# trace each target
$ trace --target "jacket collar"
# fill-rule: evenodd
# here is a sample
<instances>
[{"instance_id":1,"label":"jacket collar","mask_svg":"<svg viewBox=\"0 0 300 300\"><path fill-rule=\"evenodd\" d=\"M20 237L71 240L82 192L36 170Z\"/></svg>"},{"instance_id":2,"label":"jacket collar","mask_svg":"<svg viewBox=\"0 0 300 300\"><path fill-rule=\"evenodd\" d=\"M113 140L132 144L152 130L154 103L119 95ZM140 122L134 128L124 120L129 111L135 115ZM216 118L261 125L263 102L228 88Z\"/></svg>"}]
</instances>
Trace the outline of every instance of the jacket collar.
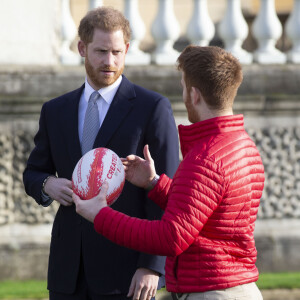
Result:
<instances>
[{"instance_id":1,"label":"jacket collar","mask_svg":"<svg viewBox=\"0 0 300 300\"><path fill-rule=\"evenodd\" d=\"M218 134L229 132L244 130L244 120L243 115L239 114L240 115L223 116L210 119L202 121L189 125L179 125L178 128L182 155L185 156L188 151L196 144L201 140L208 137L214 136Z\"/></svg>"},{"instance_id":2,"label":"jacket collar","mask_svg":"<svg viewBox=\"0 0 300 300\"><path fill-rule=\"evenodd\" d=\"M79 139L78 128L78 110L80 98L84 88L84 84L78 89L65 95L63 99L64 103L61 110L57 112L60 116L61 128L64 133L66 141L66 146L68 149L69 155L73 163L75 165L82 155L81 154L81 148Z\"/></svg>"},{"instance_id":3,"label":"jacket collar","mask_svg":"<svg viewBox=\"0 0 300 300\"><path fill-rule=\"evenodd\" d=\"M118 90L113 100L103 123L94 142L94 148L99 147L106 147L106 146L113 135L133 106L131 100L136 97L134 86L123 74L123 78ZM74 166L82 156L78 132L78 110L80 98L84 88L84 84L78 89L69 93L64 97L65 103L63 108L61 111L61 116L60 120L66 139L69 154Z\"/></svg>"},{"instance_id":4,"label":"jacket collar","mask_svg":"<svg viewBox=\"0 0 300 300\"><path fill-rule=\"evenodd\" d=\"M108 111L106 116L99 131L94 143L94 148L99 147L106 147L109 141L113 136L115 132L119 127L122 123L124 119L133 107L133 103L130 101L136 97L136 95L133 84L123 75L123 78L118 90L117 91Z\"/></svg>"}]
</instances>

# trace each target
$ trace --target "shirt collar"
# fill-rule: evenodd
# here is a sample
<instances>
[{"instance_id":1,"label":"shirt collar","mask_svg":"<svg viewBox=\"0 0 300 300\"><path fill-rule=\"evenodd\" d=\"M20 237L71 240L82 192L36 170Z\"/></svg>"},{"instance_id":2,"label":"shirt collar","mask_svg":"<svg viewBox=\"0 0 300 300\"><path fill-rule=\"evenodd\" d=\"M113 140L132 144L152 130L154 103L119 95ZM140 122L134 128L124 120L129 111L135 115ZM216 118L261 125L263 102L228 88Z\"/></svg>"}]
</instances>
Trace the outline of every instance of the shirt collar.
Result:
<instances>
[{"instance_id":1,"label":"shirt collar","mask_svg":"<svg viewBox=\"0 0 300 300\"><path fill-rule=\"evenodd\" d=\"M102 88L98 90L99 93L105 101L106 102L110 105L122 81L122 76L119 76L119 77L112 85ZM87 101L88 102L91 95L94 91L95 90L91 87L86 78L85 81L85 86L84 95L85 101Z\"/></svg>"}]
</instances>

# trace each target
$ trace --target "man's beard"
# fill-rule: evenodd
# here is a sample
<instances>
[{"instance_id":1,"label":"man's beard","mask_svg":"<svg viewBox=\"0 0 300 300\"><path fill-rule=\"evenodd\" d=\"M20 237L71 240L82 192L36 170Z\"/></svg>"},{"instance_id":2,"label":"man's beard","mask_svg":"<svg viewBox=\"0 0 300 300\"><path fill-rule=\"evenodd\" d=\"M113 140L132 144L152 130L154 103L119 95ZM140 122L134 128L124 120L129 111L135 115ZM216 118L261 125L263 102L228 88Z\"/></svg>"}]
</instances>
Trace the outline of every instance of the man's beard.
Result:
<instances>
[{"instance_id":1,"label":"man's beard","mask_svg":"<svg viewBox=\"0 0 300 300\"><path fill-rule=\"evenodd\" d=\"M86 72L89 78L92 82L97 88L98 89L109 86L115 82L123 72L124 68L124 64L120 69L109 67L111 66L104 66L96 68L93 67L90 62L87 56L85 59L85 64ZM111 71L115 72L113 76L106 77L103 75L101 75L101 71Z\"/></svg>"},{"instance_id":2,"label":"man's beard","mask_svg":"<svg viewBox=\"0 0 300 300\"><path fill-rule=\"evenodd\" d=\"M185 102L186 110L187 108L188 118L191 123L195 123L199 121L199 118L197 113L195 109L192 104L192 100L190 96L190 92L188 92L187 97Z\"/></svg>"}]
</instances>

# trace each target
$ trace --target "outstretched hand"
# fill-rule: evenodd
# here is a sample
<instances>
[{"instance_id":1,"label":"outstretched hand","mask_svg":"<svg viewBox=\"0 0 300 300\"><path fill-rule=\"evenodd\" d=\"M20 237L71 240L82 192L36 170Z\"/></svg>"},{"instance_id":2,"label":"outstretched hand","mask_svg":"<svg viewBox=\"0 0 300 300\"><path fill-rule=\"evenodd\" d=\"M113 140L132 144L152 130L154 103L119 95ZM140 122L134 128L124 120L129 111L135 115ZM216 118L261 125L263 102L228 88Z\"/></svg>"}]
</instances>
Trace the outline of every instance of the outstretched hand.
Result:
<instances>
[{"instance_id":1,"label":"outstretched hand","mask_svg":"<svg viewBox=\"0 0 300 300\"><path fill-rule=\"evenodd\" d=\"M73 193L72 197L74 202L76 206L76 212L83 217L93 223L96 216L100 211L103 208L107 206L106 196L107 194L108 187L108 183L106 182L105 181L102 185L100 193L96 196L95 197L88 200L81 200L79 196L74 193Z\"/></svg>"},{"instance_id":2,"label":"outstretched hand","mask_svg":"<svg viewBox=\"0 0 300 300\"><path fill-rule=\"evenodd\" d=\"M145 159L135 155L130 155L125 158L121 158L125 171L125 176L128 181L133 184L139 187L146 188L148 187L152 179L155 177L156 173L155 169L154 162L149 151L149 146L145 144L143 152Z\"/></svg>"}]
</instances>

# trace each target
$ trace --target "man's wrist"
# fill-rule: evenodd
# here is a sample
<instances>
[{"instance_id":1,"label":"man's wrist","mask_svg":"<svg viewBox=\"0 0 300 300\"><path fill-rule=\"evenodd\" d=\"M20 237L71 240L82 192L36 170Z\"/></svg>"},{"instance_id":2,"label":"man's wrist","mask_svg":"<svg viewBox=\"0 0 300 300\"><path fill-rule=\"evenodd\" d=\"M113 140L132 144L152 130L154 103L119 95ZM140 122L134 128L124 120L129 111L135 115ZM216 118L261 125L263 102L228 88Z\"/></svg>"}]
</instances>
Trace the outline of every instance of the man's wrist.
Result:
<instances>
[{"instance_id":1,"label":"man's wrist","mask_svg":"<svg viewBox=\"0 0 300 300\"><path fill-rule=\"evenodd\" d=\"M151 180L146 189L149 191L153 189L159 180L160 178L160 176L156 174L152 180Z\"/></svg>"},{"instance_id":2,"label":"man's wrist","mask_svg":"<svg viewBox=\"0 0 300 300\"><path fill-rule=\"evenodd\" d=\"M50 176L47 176L44 180L42 184L42 191L43 195L50 197L45 190L45 187L48 180L52 177L56 178L56 176L52 175L48 175Z\"/></svg>"},{"instance_id":3,"label":"man's wrist","mask_svg":"<svg viewBox=\"0 0 300 300\"><path fill-rule=\"evenodd\" d=\"M53 199L47 194L45 190L45 186L49 178L52 177L57 178L57 177L53 175L48 175L50 176L47 176L44 180L42 184L41 195L41 205L45 207L49 206L53 201Z\"/></svg>"},{"instance_id":4,"label":"man's wrist","mask_svg":"<svg viewBox=\"0 0 300 300\"><path fill-rule=\"evenodd\" d=\"M45 192L41 191L41 202L40 204L45 207L49 206L53 201L53 199L48 195L47 195L43 193Z\"/></svg>"}]
</instances>

